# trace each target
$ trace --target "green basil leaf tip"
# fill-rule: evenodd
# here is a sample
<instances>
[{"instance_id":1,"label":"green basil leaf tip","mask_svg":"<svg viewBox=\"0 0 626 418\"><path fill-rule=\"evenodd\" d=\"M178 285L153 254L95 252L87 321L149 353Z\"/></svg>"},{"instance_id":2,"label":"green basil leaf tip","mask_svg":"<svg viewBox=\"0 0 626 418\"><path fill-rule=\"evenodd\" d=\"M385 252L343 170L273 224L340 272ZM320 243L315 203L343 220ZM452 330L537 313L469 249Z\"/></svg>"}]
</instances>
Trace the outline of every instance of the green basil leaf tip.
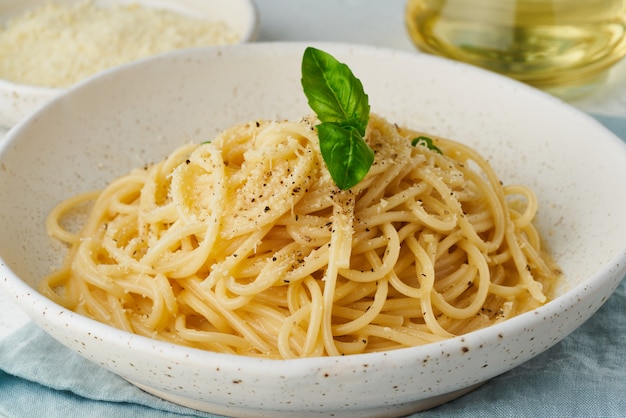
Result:
<instances>
[{"instance_id":1,"label":"green basil leaf tip","mask_svg":"<svg viewBox=\"0 0 626 418\"><path fill-rule=\"evenodd\" d=\"M427 148L440 154L443 154L441 150L436 146L434 144L432 139L428 137L424 136L420 136L416 138L414 138L410 143L414 146L419 145L427 147Z\"/></svg>"}]
</instances>

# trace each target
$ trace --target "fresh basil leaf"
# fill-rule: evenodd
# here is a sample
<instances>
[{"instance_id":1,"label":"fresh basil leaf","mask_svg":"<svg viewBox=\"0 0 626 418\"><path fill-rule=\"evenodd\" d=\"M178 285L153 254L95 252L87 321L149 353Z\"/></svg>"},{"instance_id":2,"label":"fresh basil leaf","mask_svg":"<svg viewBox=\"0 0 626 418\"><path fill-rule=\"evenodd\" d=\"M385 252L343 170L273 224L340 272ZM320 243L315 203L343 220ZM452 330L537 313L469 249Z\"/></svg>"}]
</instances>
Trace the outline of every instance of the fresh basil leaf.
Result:
<instances>
[{"instance_id":1,"label":"fresh basil leaf","mask_svg":"<svg viewBox=\"0 0 626 418\"><path fill-rule=\"evenodd\" d=\"M374 153L364 140L369 118L370 109L367 96L360 81L345 64L341 63L328 53L308 46L304 52L301 66L302 74L301 82L310 107L314 110L321 123L317 126L320 149L325 163L336 185L341 189L346 190L354 186L365 177L374 160Z\"/></svg>"},{"instance_id":2,"label":"fresh basil leaf","mask_svg":"<svg viewBox=\"0 0 626 418\"><path fill-rule=\"evenodd\" d=\"M374 153L363 139L359 131L354 126L345 126L341 123L323 122L317 126L321 154L324 160L333 180L338 187L343 190L347 190L360 182L366 175L374 160Z\"/></svg>"},{"instance_id":3,"label":"fresh basil leaf","mask_svg":"<svg viewBox=\"0 0 626 418\"><path fill-rule=\"evenodd\" d=\"M441 150L436 146L434 144L432 139L428 137L424 136L420 136L416 138L414 138L410 143L414 146L418 145L425 146L429 149L436 152L440 154L443 154Z\"/></svg>"},{"instance_id":4,"label":"fresh basil leaf","mask_svg":"<svg viewBox=\"0 0 626 418\"><path fill-rule=\"evenodd\" d=\"M343 126L356 128L363 137L368 124L370 108L367 95L364 91L362 83L354 75L348 66L338 61L331 55L316 48L308 47L304 53L302 63L302 77L301 82L310 107L314 110L321 122L330 122L339 124Z\"/></svg>"}]
</instances>

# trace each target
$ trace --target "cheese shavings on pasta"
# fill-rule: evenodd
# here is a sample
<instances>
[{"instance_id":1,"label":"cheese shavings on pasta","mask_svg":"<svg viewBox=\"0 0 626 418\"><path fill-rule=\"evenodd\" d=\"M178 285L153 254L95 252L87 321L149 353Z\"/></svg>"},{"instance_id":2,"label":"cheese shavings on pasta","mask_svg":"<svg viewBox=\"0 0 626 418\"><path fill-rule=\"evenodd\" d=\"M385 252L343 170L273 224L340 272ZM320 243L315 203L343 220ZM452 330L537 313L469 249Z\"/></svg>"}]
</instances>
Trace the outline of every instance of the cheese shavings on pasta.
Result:
<instances>
[{"instance_id":1,"label":"cheese shavings on pasta","mask_svg":"<svg viewBox=\"0 0 626 418\"><path fill-rule=\"evenodd\" d=\"M219 352L273 358L334 356L396 349L435 342L497 323L543 304L560 272L541 249L540 236L532 224L538 204L531 190L522 186L502 186L489 164L468 146L438 137L434 141L444 155L410 143L419 133L395 126L372 114L365 138L375 153L375 162L364 180L349 190L341 191L334 184L321 158L314 120L253 122L233 127L209 143L182 146L161 162L137 169L111 183L105 190L65 200L49 216L47 226L51 235L69 244L70 250L61 268L42 282L41 292L69 309L130 332L178 344ZM83 229L76 234L62 228L63 220L74 216L79 207L96 199Z\"/></svg>"}]
</instances>

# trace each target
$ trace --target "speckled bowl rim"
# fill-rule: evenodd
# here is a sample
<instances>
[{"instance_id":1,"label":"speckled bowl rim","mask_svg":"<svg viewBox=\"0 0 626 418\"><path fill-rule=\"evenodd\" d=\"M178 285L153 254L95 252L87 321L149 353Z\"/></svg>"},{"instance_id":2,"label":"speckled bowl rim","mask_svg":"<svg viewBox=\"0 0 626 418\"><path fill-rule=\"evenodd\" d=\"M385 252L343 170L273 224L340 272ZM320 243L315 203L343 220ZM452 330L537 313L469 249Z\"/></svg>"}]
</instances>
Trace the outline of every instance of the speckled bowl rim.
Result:
<instances>
[{"instance_id":1,"label":"speckled bowl rim","mask_svg":"<svg viewBox=\"0 0 626 418\"><path fill-rule=\"evenodd\" d=\"M507 366L495 367L471 380L437 387L427 395L423 392L416 395L415 399L386 408L349 411L335 415L346 417L398 417L429 409L455 399L475 389L487 381L520 365L555 345L580 326L600 308L620 283L619 277L626 275L626 247L623 256L616 258L613 266L604 268L587 280L535 310L525 313L499 324L437 343L385 352L362 354L333 358L316 358L277 360L245 357L219 353L214 353L153 340L149 338L124 332L75 313L60 306L39 294L10 272L0 282L23 310L40 326L61 342L67 345L66 341L57 337L58 329L71 326L78 332L96 339L106 338L108 346L124 350L130 348L140 354L167 358L172 365L184 364L202 364L204 368L224 371L247 380L268 380L278 379L278 368L281 380L298 382L303 374L315 369L329 377L329 382L338 363L342 370L364 370L373 364L383 367L393 367L397 364L416 364L434 359L446 353L462 353L468 356L486 346L488 351L513 334L523 338L530 331L529 339L534 339L533 329L555 318L582 301L588 302L588 309L574 322L570 322L542 347L511 359ZM253 409L224 405L186 397L166 391L118 372L125 379L149 393L175 403L202 411L228 416L247 418L260 417L289 417L295 412L290 409L285 411ZM315 416L309 412L301 416ZM482 367L487 367L487 359Z\"/></svg>"}]
</instances>

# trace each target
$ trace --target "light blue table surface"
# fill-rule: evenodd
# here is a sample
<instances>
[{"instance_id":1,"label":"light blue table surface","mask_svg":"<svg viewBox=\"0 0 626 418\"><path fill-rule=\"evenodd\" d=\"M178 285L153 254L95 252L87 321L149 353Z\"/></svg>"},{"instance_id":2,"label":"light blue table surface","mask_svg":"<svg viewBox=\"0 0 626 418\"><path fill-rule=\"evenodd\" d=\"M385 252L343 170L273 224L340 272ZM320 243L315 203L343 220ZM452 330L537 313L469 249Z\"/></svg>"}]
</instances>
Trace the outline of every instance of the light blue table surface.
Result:
<instances>
[{"instance_id":1,"label":"light blue table surface","mask_svg":"<svg viewBox=\"0 0 626 418\"><path fill-rule=\"evenodd\" d=\"M626 417L626 280L624 280L613 295L594 316L573 333L549 350L509 372L495 378L467 395L449 403L414 416L425 417L448 416L488 417ZM0 413L11 418L34 417L63 418L68 417L169 417L188 416L215 417L169 403L143 392L119 377L89 362L58 343L31 322L0 342ZM626 119L597 116L598 120L626 141Z\"/></svg>"}]
</instances>

